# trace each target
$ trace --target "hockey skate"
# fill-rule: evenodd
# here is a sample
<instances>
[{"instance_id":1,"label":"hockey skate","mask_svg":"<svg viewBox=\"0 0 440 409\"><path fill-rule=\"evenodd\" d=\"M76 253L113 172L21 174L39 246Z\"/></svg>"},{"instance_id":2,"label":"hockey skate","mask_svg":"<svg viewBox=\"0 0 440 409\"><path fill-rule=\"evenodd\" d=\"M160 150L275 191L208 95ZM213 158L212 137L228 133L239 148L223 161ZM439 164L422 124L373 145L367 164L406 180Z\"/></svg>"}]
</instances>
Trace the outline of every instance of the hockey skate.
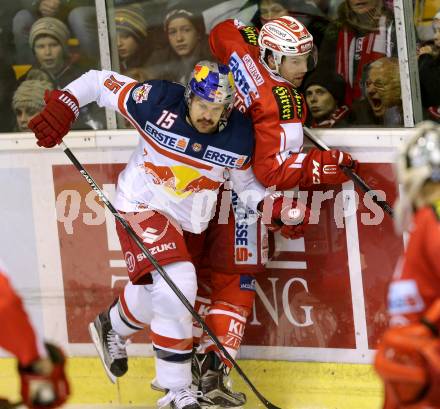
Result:
<instances>
[{"instance_id":1,"label":"hockey skate","mask_svg":"<svg viewBox=\"0 0 440 409\"><path fill-rule=\"evenodd\" d=\"M170 406L170 409L202 409L198 401L198 398L201 397L201 393L193 390L189 387L178 390L166 390L166 395L162 398L157 401L158 407L162 408L168 405Z\"/></svg>"},{"instance_id":2,"label":"hockey skate","mask_svg":"<svg viewBox=\"0 0 440 409\"><path fill-rule=\"evenodd\" d=\"M197 395L198 402L201 408L213 408L219 407L213 403L210 399L206 397L200 392L198 392ZM155 378L151 381L150 386L152 390L158 391L166 393L169 391L165 388L160 385L156 378ZM192 391L197 391L197 386L193 376L193 382L191 386Z\"/></svg>"},{"instance_id":3,"label":"hockey skate","mask_svg":"<svg viewBox=\"0 0 440 409\"><path fill-rule=\"evenodd\" d=\"M193 384L197 385L198 391L202 392L204 398L212 401L214 405L224 408L230 408L243 406L246 402L246 395L241 392L233 392L228 383L228 379L226 371L226 366L214 352L210 352L207 354L194 354L192 364Z\"/></svg>"},{"instance_id":4,"label":"hockey skate","mask_svg":"<svg viewBox=\"0 0 440 409\"><path fill-rule=\"evenodd\" d=\"M89 333L92 339L108 377L112 383L116 383L116 377L121 377L128 371L128 362L126 348L129 342L125 340L112 329L109 314L108 312L103 312L98 315L94 321L89 324Z\"/></svg>"}]
</instances>

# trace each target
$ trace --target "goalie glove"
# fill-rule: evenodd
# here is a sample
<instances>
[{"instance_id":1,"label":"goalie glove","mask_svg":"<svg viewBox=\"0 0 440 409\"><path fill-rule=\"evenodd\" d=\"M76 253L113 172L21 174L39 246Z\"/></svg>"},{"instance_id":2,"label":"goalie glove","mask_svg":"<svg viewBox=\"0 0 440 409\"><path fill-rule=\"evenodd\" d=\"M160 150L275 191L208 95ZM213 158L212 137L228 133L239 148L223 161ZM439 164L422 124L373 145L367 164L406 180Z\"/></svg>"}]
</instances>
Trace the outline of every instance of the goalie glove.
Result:
<instances>
[{"instance_id":1,"label":"goalie glove","mask_svg":"<svg viewBox=\"0 0 440 409\"><path fill-rule=\"evenodd\" d=\"M267 197L259 204L258 208L262 213L263 223L267 225L268 230L275 232L275 231L279 231L282 236L289 239L296 239L304 235L304 228L308 223L310 216L310 209L303 203L297 199L286 197L281 192L276 192Z\"/></svg>"},{"instance_id":2,"label":"goalie glove","mask_svg":"<svg viewBox=\"0 0 440 409\"><path fill-rule=\"evenodd\" d=\"M343 171L341 167L345 167L350 168L356 171L358 164L348 153L335 149L327 151L322 151L315 148L312 148L305 157L302 163L302 177L300 183L301 186L308 187L318 184L339 184L349 180Z\"/></svg>"},{"instance_id":3,"label":"goalie glove","mask_svg":"<svg viewBox=\"0 0 440 409\"><path fill-rule=\"evenodd\" d=\"M64 136L70 131L72 124L77 118L79 114L79 104L77 100L73 95L66 91L55 90L51 91L46 90L44 99L46 103L44 109L29 122L28 126L34 133L37 140L37 145L49 148L61 143Z\"/></svg>"},{"instance_id":4,"label":"goalie glove","mask_svg":"<svg viewBox=\"0 0 440 409\"><path fill-rule=\"evenodd\" d=\"M65 358L62 350L54 345L46 343L45 345L48 352L48 359L40 359L26 367L19 366L18 368L21 381L21 391L23 402L29 409L50 409L59 407L66 401L70 393L69 384L66 377L65 370Z\"/></svg>"},{"instance_id":5,"label":"goalie glove","mask_svg":"<svg viewBox=\"0 0 440 409\"><path fill-rule=\"evenodd\" d=\"M396 407L434 407L439 407L440 401L440 341L439 334L440 312L440 299L436 300L419 323L412 323L407 325L393 327L386 330L379 346L374 363L376 371L382 379L385 385L386 399L396 403Z\"/></svg>"}]
</instances>

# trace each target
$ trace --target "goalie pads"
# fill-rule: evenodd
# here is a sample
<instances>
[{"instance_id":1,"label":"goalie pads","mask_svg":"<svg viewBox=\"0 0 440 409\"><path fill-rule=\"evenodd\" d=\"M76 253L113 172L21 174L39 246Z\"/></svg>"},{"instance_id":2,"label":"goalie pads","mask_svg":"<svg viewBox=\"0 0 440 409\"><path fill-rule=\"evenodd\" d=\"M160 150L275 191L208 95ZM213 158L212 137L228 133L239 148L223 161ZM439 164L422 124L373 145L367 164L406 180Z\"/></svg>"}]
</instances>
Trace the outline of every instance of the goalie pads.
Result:
<instances>
[{"instance_id":1,"label":"goalie pads","mask_svg":"<svg viewBox=\"0 0 440 409\"><path fill-rule=\"evenodd\" d=\"M24 367L20 366L18 367L21 383L21 391L23 402L28 408L35 409L50 409L58 407L65 403L70 393L69 383L68 383L65 372L65 357L63 351L58 347L47 342L45 345L48 352L48 357L52 363L52 367L49 373L43 373L37 368L35 364Z\"/></svg>"}]
</instances>

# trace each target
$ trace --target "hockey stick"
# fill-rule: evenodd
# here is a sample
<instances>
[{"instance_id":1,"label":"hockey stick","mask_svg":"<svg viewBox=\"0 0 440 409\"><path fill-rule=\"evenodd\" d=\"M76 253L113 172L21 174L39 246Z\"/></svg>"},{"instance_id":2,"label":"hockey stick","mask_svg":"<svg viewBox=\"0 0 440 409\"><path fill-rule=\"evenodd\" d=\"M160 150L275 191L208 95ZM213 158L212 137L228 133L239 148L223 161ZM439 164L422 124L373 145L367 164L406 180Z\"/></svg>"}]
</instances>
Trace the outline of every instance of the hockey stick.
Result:
<instances>
[{"instance_id":1,"label":"hockey stick","mask_svg":"<svg viewBox=\"0 0 440 409\"><path fill-rule=\"evenodd\" d=\"M373 202L383 209L389 216L393 218L393 210L391 206L386 200L379 196L375 193L373 191L363 179L350 168L346 166L341 166L343 171L364 193L368 194L372 198ZM326 145L315 135L311 131L308 127L303 127L304 134L321 150L328 151L331 149Z\"/></svg>"},{"instance_id":2,"label":"hockey stick","mask_svg":"<svg viewBox=\"0 0 440 409\"><path fill-rule=\"evenodd\" d=\"M65 154L66 154L73 164L97 194L114 216L121 224L140 249L157 271L170 287L193 317L201 326L221 352L232 364L240 376L247 384L262 403L269 409L280 409L265 398L256 388L238 364L232 357L213 332L207 325L200 315L195 311L193 307L185 296L176 285L163 268L145 247L129 224L123 217L114 207L94 180L77 159L64 142L60 142Z\"/></svg>"}]
</instances>

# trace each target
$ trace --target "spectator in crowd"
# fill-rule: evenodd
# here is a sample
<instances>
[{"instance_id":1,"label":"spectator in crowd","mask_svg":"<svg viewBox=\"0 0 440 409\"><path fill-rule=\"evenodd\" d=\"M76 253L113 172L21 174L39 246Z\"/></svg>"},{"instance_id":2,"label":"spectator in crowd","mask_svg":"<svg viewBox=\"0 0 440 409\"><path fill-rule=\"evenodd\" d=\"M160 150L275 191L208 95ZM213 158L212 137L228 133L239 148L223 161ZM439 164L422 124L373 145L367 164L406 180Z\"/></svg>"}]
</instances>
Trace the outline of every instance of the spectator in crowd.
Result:
<instances>
[{"instance_id":1,"label":"spectator in crowd","mask_svg":"<svg viewBox=\"0 0 440 409\"><path fill-rule=\"evenodd\" d=\"M350 110L347 106L343 104L345 92L345 83L342 77L338 75L334 75L323 72L316 71L307 78L304 84L304 94L310 115L308 125L312 127L323 127L327 128L340 127L347 127L349 123L349 118Z\"/></svg>"},{"instance_id":2,"label":"spectator in crowd","mask_svg":"<svg viewBox=\"0 0 440 409\"><path fill-rule=\"evenodd\" d=\"M315 2L311 1L287 0L258 0L258 9L252 21L255 26L260 29L267 21L287 15L292 16L305 25L308 30L312 35L314 39L314 44L319 47L324 35L326 28L328 24L328 20Z\"/></svg>"},{"instance_id":3,"label":"spectator in crowd","mask_svg":"<svg viewBox=\"0 0 440 409\"><path fill-rule=\"evenodd\" d=\"M70 35L68 27L61 21L53 17L44 17L39 19L32 25L29 36L29 45L34 54L36 59L36 63L34 67L44 71L48 74L58 89L62 87L81 74L81 69L70 62L67 47L67 42Z\"/></svg>"},{"instance_id":4,"label":"spectator in crowd","mask_svg":"<svg viewBox=\"0 0 440 409\"><path fill-rule=\"evenodd\" d=\"M55 88L61 89L84 72L78 65L71 61L67 52L67 41L69 37L69 31L67 26L61 21L53 17L43 17L35 22L31 28L29 38L29 44L35 55L37 63L30 71L37 69L47 74ZM85 109L81 109L80 117L74 129L103 129L104 115L103 110L99 111L97 105L93 105Z\"/></svg>"},{"instance_id":5,"label":"spectator in crowd","mask_svg":"<svg viewBox=\"0 0 440 409\"><path fill-rule=\"evenodd\" d=\"M26 72L25 79L26 81L31 80L39 80L51 82L53 83L51 75L47 72L41 69L35 67L30 69Z\"/></svg>"},{"instance_id":6,"label":"spectator in crowd","mask_svg":"<svg viewBox=\"0 0 440 409\"><path fill-rule=\"evenodd\" d=\"M98 46L96 18L96 14L93 0L37 0L32 3L32 7L19 10L14 16L12 26L14 36L15 44L17 48L16 61L19 64L33 64L35 60L32 50L28 47L30 30L32 26L39 18L46 17L58 18L71 28L74 37L78 39L81 50L89 57L96 57Z\"/></svg>"},{"instance_id":7,"label":"spectator in crowd","mask_svg":"<svg viewBox=\"0 0 440 409\"><path fill-rule=\"evenodd\" d=\"M17 83L14 71L10 65L6 63L4 59L0 57L0 132L13 132L15 125L14 114L12 108L12 98L15 91L17 87Z\"/></svg>"},{"instance_id":8,"label":"spectator in crowd","mask_svg":"<svg viewBox=\"0 0 440 409\"><path fill-rule=\"evenodd\" d=\"M137 5L130 5L130 6L118 8L115 12L115 20L117 40L117 47L119 59L120 72L126 76L129 70L138 69L148 72L147 59L149 55L150 49L147 44L148 29L146 19L142 16L143 11L141 7ZM147 74L147 79L151 79L151 74Z\"/></svg>"},{"instance_id":9,"label":"spectator in crowd","mask_svg":"<svg viewBox=\"0 0 440 409\"><path fill-rule=\"evenodd\" d=\"M424 111L425 117L440 122L440 45L440 9L435 16L432 23L434 34L433 42L420 48L418 61L420 80L422 103Z\"/></svg>"},{"instance_id":10,"label":"spectator in crowd","mask_svg":"<svg viewBox=\"0 0 440 409\"><path fill-rule=\"evenodd\" d=\"M211 58L211 54L209 48L202 17L193 13L186 9L175 8L168 11L164 21L164 28L168 43L166 47L153 53L150 60L154 70L154 77L177 82L183 84L187 83L192 71L194 65L197 61Z\"/></svg>"},{"instance_id":11,"label":"spectator in crowd","mask_svg":"<svg viewBox=\"0 0 440 409\"><path fill-rule=\"evenodd\" d=\"M362 98L362 87L364 68L373 61L385 56L390 57L395 54L395 31L392 13L384 5L382 0L367 0L363 2L356 0L346 0L338 7L338 18L328 26L319 50L319 58L318 65L324 69L335 72L343 77L347 85L346 90L345 102L350 108L354 100Z\"/></svg>"},{"instance_id":12,"label":"spectator in crowd","mask_svg":"<svg viewBox=\"0 0 440 409\"><path fill-rule=\"evenodd\" d=\"M46 90L53 90L54 86L51 82L40 80L27 80L22 82L15 92L12 101L12 106L16 121L16 125L15 130L21 132L29 131L28 122L40 112L45 107L44 96Z\"/></svg>"},{"instance_id":13,"label":"spectator in crowd","mask_svg":"<svg viewBox=\"0 0 440 409\"><path fill-rule=\"evenodd\" d=\"M399 64L397 58L391 58L383 57L371 63L367 69L367 76L365 84L365 90L366 98L355 102L353 105L354 123L358 125L373 125L389 127L403 126L403 118L401 94Z\"/></svg>"}]
</instances>

